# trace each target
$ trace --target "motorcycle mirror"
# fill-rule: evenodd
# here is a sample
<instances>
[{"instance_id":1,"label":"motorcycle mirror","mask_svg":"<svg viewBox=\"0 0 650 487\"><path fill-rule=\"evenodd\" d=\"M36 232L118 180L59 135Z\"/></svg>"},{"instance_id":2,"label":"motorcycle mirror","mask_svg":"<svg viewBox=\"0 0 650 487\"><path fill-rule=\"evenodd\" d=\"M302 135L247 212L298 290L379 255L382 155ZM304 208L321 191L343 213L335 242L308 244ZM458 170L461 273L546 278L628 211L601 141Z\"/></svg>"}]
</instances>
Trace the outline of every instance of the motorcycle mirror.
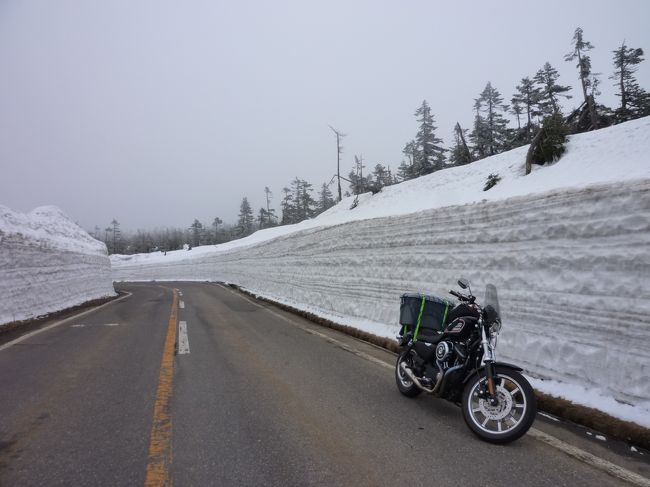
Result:
<instances>
[{"instance_id":1,"label":"motorcycle mirror","mask_svg":"<svg viewBox=\"0 0 650 487\"><path fill-rule=\"evenodd\" d=\"M462 289L466 289L468 288L470 284L468 280L466 279L462 278L458 280L458 284Z\"/></svg>"}]
</instances>

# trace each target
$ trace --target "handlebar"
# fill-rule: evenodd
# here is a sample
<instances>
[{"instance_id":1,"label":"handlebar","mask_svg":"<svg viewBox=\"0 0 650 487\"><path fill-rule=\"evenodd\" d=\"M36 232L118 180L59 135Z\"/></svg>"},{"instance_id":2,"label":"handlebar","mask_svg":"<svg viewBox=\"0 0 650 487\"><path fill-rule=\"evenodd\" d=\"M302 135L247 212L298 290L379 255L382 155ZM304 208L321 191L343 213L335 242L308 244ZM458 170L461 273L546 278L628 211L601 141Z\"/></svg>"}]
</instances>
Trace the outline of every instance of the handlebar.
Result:
<instances>
[{"instance_id":1,"label":"handlebar","mask_svg":"<svg viewBox=\"0 0 650 487\"><path fill-rule=\"evenodd\" d=\"M468 296L462 294L456 291L450 289L449 294L450 294L456 297L461 301L467 302L470 303L474 303L476 298L472 295Z\"/></svg>"}]
</instances>

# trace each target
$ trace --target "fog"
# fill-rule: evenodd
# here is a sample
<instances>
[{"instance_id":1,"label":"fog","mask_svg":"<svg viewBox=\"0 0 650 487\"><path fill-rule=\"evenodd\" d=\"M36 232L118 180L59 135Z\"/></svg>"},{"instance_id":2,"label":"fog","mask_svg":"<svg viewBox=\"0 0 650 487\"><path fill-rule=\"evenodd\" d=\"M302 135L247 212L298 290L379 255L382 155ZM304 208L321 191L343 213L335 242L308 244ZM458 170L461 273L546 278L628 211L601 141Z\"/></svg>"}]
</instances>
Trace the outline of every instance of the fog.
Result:
<instances>
[{"instance_id":1,"label":"fog","mask_svg":"<svg viewBox=\"0 0 650 487\"><path fill-rule=\"evenodd\" d=\"M345 133L342 169L347 176L355 155L362 155L368 167L381 163L397 170L405 143L414 137L417 127L413 113L425 98L435 114L438 135L450 146L455 122L471 129L473 101L490 80L508 102L522 76L532 76L547 60L561 72L560 83L572 85L574 98L564 103L567 111L581 103L575 62L564 62L576 26L596 48L591 52L593 71L601 73L601 104L616 105L611 51L625 41L629 47L642 47L650 56L650 1L547 1L543 4L522 2L340 1L319 2L291 1L258 2L77 0L36 1L0 1L0 204L26 212L39 205L57 205L88 230L117 218L125 229L189 226L196 217L208 225L217 215L227 222L235 222L242 197L247 196L255 210L264 204L264 186L274 191L273 207L279 208L282 190L296 175L318 187L336 172L336 140L328 124ZM650 90L650 61L643 62L636 75L641 87Z\"/></svg>"}]
</instances>

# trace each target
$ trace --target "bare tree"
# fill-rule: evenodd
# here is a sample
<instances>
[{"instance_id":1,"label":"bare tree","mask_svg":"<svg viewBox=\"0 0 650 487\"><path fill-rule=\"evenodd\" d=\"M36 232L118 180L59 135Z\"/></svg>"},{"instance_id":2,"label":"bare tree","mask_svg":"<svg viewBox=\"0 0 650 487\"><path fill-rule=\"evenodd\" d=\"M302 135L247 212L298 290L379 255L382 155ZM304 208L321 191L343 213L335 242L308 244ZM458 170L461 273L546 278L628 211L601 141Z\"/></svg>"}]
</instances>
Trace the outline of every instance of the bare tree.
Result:
<instances>
[{"instance_id":1,"label":"bare tree","mask_svg":"<svg viewBox=\"0 0 650 487\"><path fill-rule=\"evenodd\" d=\"M329 126L332 131L336 134L337 144L337 167L338 189L338 201L342 200L341 182L340 169L340 156L342 153L343 148L340 144L340 140L347 135L340 132L335 129L331 126Z\"/></svg>"}]
</instances>

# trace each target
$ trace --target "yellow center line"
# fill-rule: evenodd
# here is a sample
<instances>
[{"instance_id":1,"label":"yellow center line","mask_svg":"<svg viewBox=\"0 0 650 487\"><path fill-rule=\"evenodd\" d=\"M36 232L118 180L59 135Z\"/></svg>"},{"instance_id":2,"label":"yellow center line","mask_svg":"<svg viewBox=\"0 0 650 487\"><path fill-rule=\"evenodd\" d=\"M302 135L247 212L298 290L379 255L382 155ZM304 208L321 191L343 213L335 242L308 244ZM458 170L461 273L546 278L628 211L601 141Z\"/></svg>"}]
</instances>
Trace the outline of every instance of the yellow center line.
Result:
<instances>
[{"instance_id":1,"label":"yellow center line","mask_svg":"<svg viewBox=\"0 0 650 487\"><path fill-rule=\"evenodd\" d=\"M172 424L170 404L172 394L174 351L176 339L176 332L178 297L176 289L174 290L172 306L162 358L151 432L148 453L148 462L146 470L145 486L149 487L158 486L171 486L172 484L169 473L172 461L172 448L171 444L172 434Z\"/></svg>"}]
</instances>

